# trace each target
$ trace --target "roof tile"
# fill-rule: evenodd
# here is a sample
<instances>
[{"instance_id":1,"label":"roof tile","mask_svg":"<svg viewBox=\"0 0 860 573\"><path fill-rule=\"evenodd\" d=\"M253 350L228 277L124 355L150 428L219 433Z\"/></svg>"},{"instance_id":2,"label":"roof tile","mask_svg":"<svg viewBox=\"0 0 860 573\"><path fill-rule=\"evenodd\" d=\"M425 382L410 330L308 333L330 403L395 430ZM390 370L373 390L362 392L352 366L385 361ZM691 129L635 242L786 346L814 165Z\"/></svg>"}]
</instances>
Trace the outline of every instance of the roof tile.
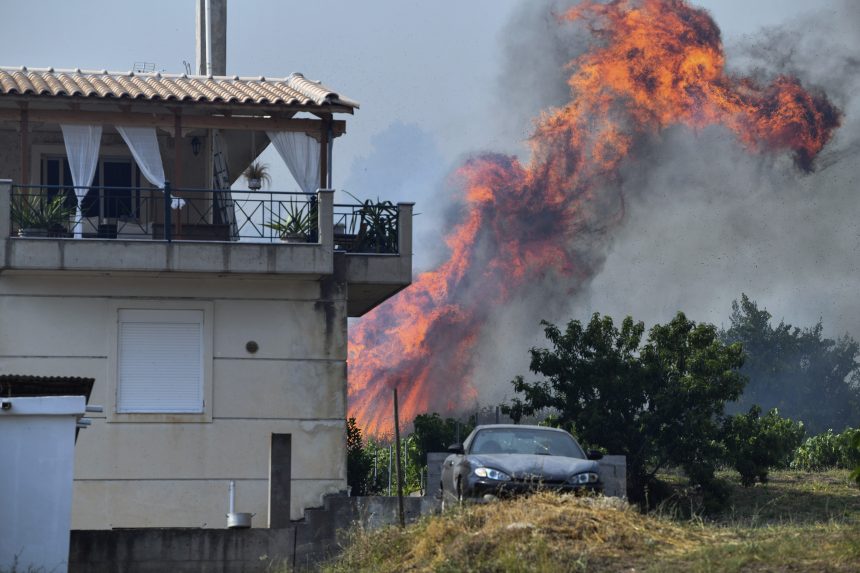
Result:
<instances>
[{"instance_id":1,"label":"roof tile","mask_svg":"<svg viewBox=\"0 0 860 573\"><path fill-rule=\"evenodd\" d=\"M99 99L111 98L156 101L195 101L209 103L227 103L251 105L266 105L281 104L294 106L319 107L333 105L358 109L358 103L340 95L319 83L307 79L299 73L280 79L220 77L150 74L141 74L95 71L12 68L0 68L0 95L32 95L42 97L79 97Z\"/></svg>"}]
</instances>

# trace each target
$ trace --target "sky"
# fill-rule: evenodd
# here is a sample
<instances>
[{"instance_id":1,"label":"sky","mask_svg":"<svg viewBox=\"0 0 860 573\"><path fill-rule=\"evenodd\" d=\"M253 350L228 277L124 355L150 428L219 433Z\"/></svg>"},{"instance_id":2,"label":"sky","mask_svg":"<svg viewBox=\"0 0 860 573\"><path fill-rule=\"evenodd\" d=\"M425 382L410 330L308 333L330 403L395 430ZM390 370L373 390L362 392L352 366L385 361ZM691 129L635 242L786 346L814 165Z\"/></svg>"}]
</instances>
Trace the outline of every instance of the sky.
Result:
<instances>
[{"instance_id":1,"label":"sky","mask_svg":"<svg viewBox=\"0 0 860 573\"><path fill-rule=\"evenodd\" d=\"M299 71L362 103L334 150L334 184L356 195L417 202L415 270L426 269L445 252L437 224L446 210L446 176L468 155L488 150L524 154L531 110L517 110L507 88L520 70L511 67L513 49L530 37L517 26L525 4L542 0L365 0L317 0L310 2L263 0L228 0L227 74L283 77ZM653 151L666 167L649 171L643 185L681 174L694 184L706 171L711 178L679 198L657 193L633 197L628 218L592 285L572 306L570 313L585 317L593 310L621 315L630 313L649 322L665 320L682 307L694 318L718 323L729 315L731 301L745 291L780 317L805 326L822 317L829 333L851 332L860 338L860 302L855 303L857 231L854 168L837 167L811 180L783 182L788 190L779 196L781 166L761 175L762 166L740 157L738 170L717 166L711 171L697 163L711 150L730 158L737 149L716 134L671 133L666 146ZM128 70L138 61L152 62L163 72L182 73L185 60L194 67L195 1L153 0L144 3L112 0L0 0L5 33L0 65L41 67ZM838 19L841 0L698 0L691 2L709 10L721 28L728 53L747 53L765 28L793 27L800 30L813 9L819 18ZM734 200L727 209L716 210L703 190L724 177L736 187L748 186L754 176L757 193ZM273 168L273 189L292 190L297 187L272 149L262 156ZM810 187L834 186L828 199L817 199ZM802 230L787 242L780 231L787 228ZM749 226L740 234L732 221L745 220ZM736 240L749 230L751 238L739 248ZM678 241L680 232L695 239ZM828 285L822 278L837 275ZM803 208L792 207L793 196ZM640 277L632 287L629 276Z\"/></svg>"}]
</instances>

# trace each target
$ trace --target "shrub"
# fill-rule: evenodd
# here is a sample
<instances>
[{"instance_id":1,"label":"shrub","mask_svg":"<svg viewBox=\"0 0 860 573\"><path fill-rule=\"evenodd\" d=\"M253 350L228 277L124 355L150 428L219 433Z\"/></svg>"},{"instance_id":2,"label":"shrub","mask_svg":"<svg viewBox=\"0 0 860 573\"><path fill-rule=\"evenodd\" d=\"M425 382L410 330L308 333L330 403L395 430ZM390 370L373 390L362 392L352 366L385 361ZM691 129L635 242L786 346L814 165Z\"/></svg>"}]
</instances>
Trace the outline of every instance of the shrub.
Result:
<instances>
[{"instance_id":1,"label":"shrub","mask_svg":"<svg viewBox=\"0 0 860 573\"><path fill-rule=\"evenodd\" d=\"M726 449L726 461L740 474L742 486L752 486L757 480L762 483L767 483L768 471L772 468L784 468L789 465L793 452L801 444L805 431L802 423L780 417L777 409L772 409L762 417L760 406L753 406L747 414L740 414L726 418L724 422L722 439Z\"/></svg>"},{"instance_id":2,"label":"shrub","mask_svg":"<svg viewBox=\"0 0 860 573\"><path fill-rule=\"evenodd\" d=\"M818 471L830 468L852 469L860 463L860 448L855 447L854 444L860 435L860 429L853 429L849 428L840 434L836 434L831 430L807 439L796 450L791 465L792 469L811 471Z\"/></svg>"}]
</instances>

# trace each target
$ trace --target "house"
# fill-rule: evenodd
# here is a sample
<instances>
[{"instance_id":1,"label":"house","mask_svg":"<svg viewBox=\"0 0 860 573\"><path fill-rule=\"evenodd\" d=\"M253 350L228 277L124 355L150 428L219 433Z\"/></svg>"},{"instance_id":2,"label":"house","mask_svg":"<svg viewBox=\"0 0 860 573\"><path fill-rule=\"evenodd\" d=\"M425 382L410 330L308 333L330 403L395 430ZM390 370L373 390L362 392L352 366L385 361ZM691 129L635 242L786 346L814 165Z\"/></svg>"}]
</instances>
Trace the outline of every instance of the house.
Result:
<instances>
[{"instance_id":1,"label":"house","mask_svg":"<svg viewBox=\"0 0 860 573\"><path fill-rule=\"evenodd\" d=\"M0 68L0 374L94 378L91 401L105 407L76 445L72 521L73 529L152 527L225 527L229 481L236 483L236 511L255 513L254 526L282 526L320 503L324 494L346 490L345 450L347 318L362 315L409 284L411 277L411 203L373 205L378 217L370 219L367 205L334 205L330 167L334 140L346 132L345 120L359 105L330 88L297 74L281 78L146 73L14 68ZM229 187L270 142L286 161L299 186L290 192L234 192ZM282 240L280 230L291 222L300 226L291 242Z\"/></svg>"}]
</instances>

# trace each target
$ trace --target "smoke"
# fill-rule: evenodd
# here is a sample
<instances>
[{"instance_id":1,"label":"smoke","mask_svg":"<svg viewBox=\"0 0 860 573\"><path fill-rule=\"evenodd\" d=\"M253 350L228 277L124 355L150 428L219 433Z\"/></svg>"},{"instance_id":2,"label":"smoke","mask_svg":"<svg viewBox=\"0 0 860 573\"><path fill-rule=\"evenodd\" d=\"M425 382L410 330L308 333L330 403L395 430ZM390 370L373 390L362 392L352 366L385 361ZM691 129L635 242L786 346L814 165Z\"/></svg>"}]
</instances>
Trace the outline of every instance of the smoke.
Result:
<instances>
[{"instance_id":1,"label":"smoke","mask_svg":"<svg viewBox=\"0 0 860 573\"><path fill-rule=\"evenodd\" d=\"M629 314L650 323L667 321L679 309L698 320L721 324L727 321L732 301L745 292L779 318L796 325L810 325L822 318L828 335L860 334L860 299L855 295L860 273L860 223L858 217L860 174L860 95L860 3L840 2L777 28L770 28L727 47L732 71L766 80L781 75L797 76L806 85L823 89L843 112L842 126L815 162L816 172L800 175L787 158L746 154L732 135L716 127L698 133L676 128L639 147L623 170L622 191L627 199L626 221L610 245L603 268L584 295L576 299L570 313L583 318L596 311L619 317Z\"/></svg>"},{"instance_id":2,"label":"smoke","mask_svg":"<svg viewBox=\"0 0 860 573\"><path fill-rule=\"evenodd\" d=\"M860 174L860 47L860 3L838 2L777 28L769 28L726 47L730 72L768 82L781 75L798 77L803 84L824 91L844 113L843 125L816 161L814 173L801 174L788 156L751 155L726 128L712 127L698 132L675 126L656 138L640 141L623 166L619 184L607 185L600 193L617 200L616 206L624 210L624 220L612 237L594 237L591 259L598 272L577 291L553 278L534 281L525 296L496 311L477 350L478 403L496 403L510 395L509 379L528 370L527 348L545 344L539 319L560 323L574 317L586 320L594 311L620 318L629 315L650 325L668 320L680 310L697 320L721 324L727 322L733 300L745 291L778 318L797 325L810 325L821 319L830 335L860 334L860 298L855 295L860 278L860 221L858 217ZM538 111L566 103L571 91L559 69L589 48L593 37L580 27L559 26L544 3L528 3L512 18L505 48L507 59L499 96L512 105L499 136L510 141L530 131ZM575 1L553 1L552 13L561 13Z\"/></svg>"},{"instance_id":3,"label":"smoke","mask_svg":"<svg viewBox=\"0 0 860 573\"><path fill-rule=\"evenodd\" d=\"M417 125L393 122L372 137L367 155L355 158L343 188L362 200L367 198L396 201L406 198L416 203L417 214L413 242L421 247L415 250L413 265L416 269L425 269L438 262L444 251L444 246L438 237L438 230L444 227L449 215L446 201L440 201L439 197L448 192L444 182L451 167L444 160L435 138ZM339 196L338 201L353 202L353 198Z\"/></svg>"}]
</instances>

